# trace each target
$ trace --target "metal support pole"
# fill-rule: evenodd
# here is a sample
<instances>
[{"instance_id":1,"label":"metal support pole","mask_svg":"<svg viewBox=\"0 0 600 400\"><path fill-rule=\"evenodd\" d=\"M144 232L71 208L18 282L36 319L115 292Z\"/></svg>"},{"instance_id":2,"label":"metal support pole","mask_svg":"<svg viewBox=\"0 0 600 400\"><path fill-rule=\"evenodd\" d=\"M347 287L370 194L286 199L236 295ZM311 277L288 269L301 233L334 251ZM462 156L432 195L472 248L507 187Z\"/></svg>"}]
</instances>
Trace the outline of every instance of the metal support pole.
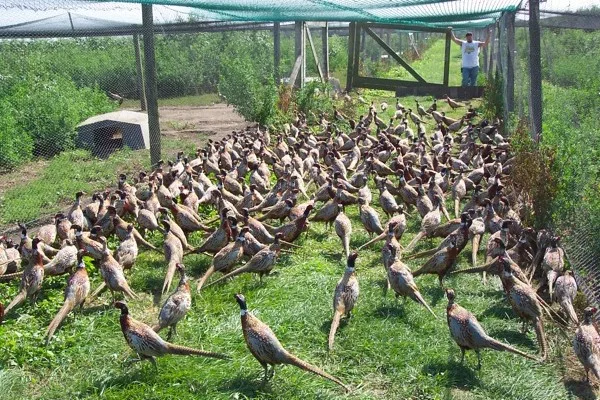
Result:
<instances>
[{"instance_id":1,"label":"metal support pole","mask_svg":"<svg viewBox=\"0 0 600 400\"><path fill-rule=\"evenodd\" d=\"M445 52L444 61L444 66L443 85L445 86L449 86L449 77L450 61L451 39L451 33L449 30L446 34Z\"/></svg>"},{"instance_id":2,"label":"metal support pole","mask_svg":"<svg viewBox=\"0 0 600 400\"><path fill-rule=\"evenodd\" d=\"M140 100L140 107L141 111L146 111L146 95L145 90L143 69L142 64L140 47L139 38L139 34L135 33L133 37L134 50L136 62L136 68L137 78L136 82L137 86L137 94Z\"/></svg>"},{"instance_id":3,"label":"metal support pole","mask_svg":"<svg viewBox=\"0 0 600 400\"><path fill-rule=\"evenodd\" d=\"M145 74L149 131L151 162L152 166L156 165L161 158L161 137L159 121L156 74L153 22L153 13L151 4L142 4L143 36L145 64Z\"/></svg>"},{"instance_id":4,"label":"metal support pole","mask_svg":"<svg viewBox=\"0 0 600 400\"><path fill-rule=\"evenodd\" d=\"M514 112L514 91L515 89L514 84L515 78L514 63L515 41L515 13L511 13L508 15L506 28L507 32L507 56L506 60L507 66L507 74L506 78L507 90L507 96L506 103L508 112Z\"/></svg>"},{"instance_id":5,"label":"metal support pole","mask_svg":"<svg viewBox=\"0 0 600 400\"><path fill-rule=\"evenodd\" d=\"M325 27L321 28L322 38L322 63L323 73L327 82L329 79L329 42L328 37L329 39L329 33L328 22L325 22Z\"/></svg>"},{"instance_id":6,"label":"metal support pole","mask_svg":"<svg viewBox=\"0 0 600 400\"><path fill-rule=\"evenodd\" d=\"M483 64L482 69L483 67L483 73L486 74L488 73L488 51L488 46L484 46L483 49ZM491 33L490 31L489 33L485 33L490 35L490 40L492 40Z\"/></svg>"},{"instance_id":7,"label":"metal support pole","mask_svg":"<svg viewBox=\"0 0 600 400\"><path fill-rule=\"evenodd\" d=\"M529 5L529 23L530 47L529 51L530 65L530 110L532 126L532 134L534 141L539 142L542 132L542 79L541 56L541 46L540 39L541 33L539 21L539 0L530 0Z\"/></svg>"},{"instance_id":8,"label":"metal support pole","mask_svg":"<svg viewBox=\"0 0 600 400\"><path fill-rule=\"evenodd\" d=\"M281 81L280 76L280 70L281 48L280 50L281 41L280 22L275 22L274 25L273 35L274 45L274 73L275 85L279 85Z\"/></svg>"},{"instance_id":9,"label":"metal support pole","mask_svg":"<svg viewBox=\"0 0 600 400\"><path fill-rule=\"evenodd\" d=\"M348 58L347 71L346 88L346 92L350 92L353 87L353 77L354 55L354 51L356 31L356 22L350 22L349 26L348 45Z\"/></svg>"},{"instance_id":10,"label":"metal support pole","mask_svg":"<svg viewBox=\"0 0 600 400\"><path fill-rule=\"evenodd\" d=\"M495 50L496 34L496 26L495 23L492 29L490 43L489 58L488 71L488 79L492 77L493 76L494 64L494 54Z\"/></svg>"}]
</instances>

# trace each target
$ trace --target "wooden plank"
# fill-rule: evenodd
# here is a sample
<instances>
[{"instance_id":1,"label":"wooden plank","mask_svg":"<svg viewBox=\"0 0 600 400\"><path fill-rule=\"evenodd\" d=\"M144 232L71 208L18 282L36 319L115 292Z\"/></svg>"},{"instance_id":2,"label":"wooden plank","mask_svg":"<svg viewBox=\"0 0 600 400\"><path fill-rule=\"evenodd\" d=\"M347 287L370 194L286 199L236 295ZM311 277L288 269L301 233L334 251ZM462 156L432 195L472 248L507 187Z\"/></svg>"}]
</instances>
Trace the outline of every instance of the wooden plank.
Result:
<instances>
[{"instance_id":1,"label":"wooden plank","mask_svg":"<svg viewBox=\"0 0 600 400\"><path fill-rule=\"evenodd\" d=\"M140 100L140 111L146 111L146 94L144 82L144 78L139 39L139 34L135 33L133 37L134 50L136 62L136 75L137 94Z\"/></svg>"},{"instance_id":2,"label":"wooden plank","mask_svg":"<svg viewBox=\"0 0 600 400\"><path fill-rule=\"evenodd\" d=\"M306 33L313 56L317 69L320 78L323 83L326 81L317 55L316 49L314 45L311 33L307 25L305 28L306 32Z\"/></svg>"},{"instance_id":3,"label":"wooden plank","mask_svg":"<svg viewBox=\"0 0 600 400\"><path fill-rule=\"evenodd\" d=\"M414 32L431 32L444 33L448 30L446 28L426 27L398 24L374 23L367 23L366 26L372 28L380 28L387 29L402 30Z\"/></svg>"},{"instance_id":4,"label":"wooden plank","mask_svg":"<svg viewBox=\"0 0 600 400\"><path fill-rule=\"evenodd\" d=\"M422 83L426 83L425 79L421 76L403 59L392 49L376 34L368 27L364 26L364 30L391 56L409 72L417 81Z\"/></svg>"},{"instance_id":5,"label":"wooden plank","mask_svg":"<svg viewBox=\"0 0 600 400\"><path fill-rule=\"evenodd\" d=\"M153 10L151 4L142 4L143 37L144 47L145 69L146 95L150 145L151 165L154 166L161 160L161 139L159 119L158 101L154 39L153 22Z\"/></svg>"},{"instance_id":6,"label":"wooden plank","mask_svg":"<svg viewBox=\"0 0 600 400\"><path fill-rule=\"evenodd\" d=\"M273 34L274 46L274 76L275 84L278 85L281 83L280 67L281 53L281 35L280 22L274 22Z\"/></svg>"},{"instance_id":7,"label":"wooden plank","mask_svg":"<svg viewBox=\"0 0 600 400\"><path fill-rule=\"evenodd\" d=\"M448 87L449 83L449 79L450 61L451 39L451 32L447 30L445 41L446 39L445 46L444 64L443 85Z\"/></svg>"},{"instance_id":8,"label":"wooden plank","mask_svg":"<svg viewBox=\"0 0 600 400\"><path fill-rule=\"evenodd\" d=\"M356 22L350 22L349 26L348 45L348 58L347 71L346 88L346 92L351 92L353 85L353 77L354 55L354 40L356 28Z\"/></svg>"},{"instance_id":9,"label":"wooden plank","mask_svg":"<svg viewBox=\"0 0 600 400\"><path fill-rule=\"evenodd\" d=\"M493 76L494 64L494 56L496 37L496 24L494 24L492 28L491 37L491 41L490 46L489 44L490 50L488 68L488 78L490 78Z\"/></svg>"},{"instance_id":10,"label":"wooden plank","mask_svg":"<svg viewBox=\"0 0 600 400\"><path fill-rule=\"evenodd\" d=\"M306 75L305 47L305 21L295 21L295 56L297 60L299 56L301 60L299 75L298 73L300 82L296 86L301 88L304 87ZM294 80L292 84L296 84L296 80Z\"/></svg>"},{"instance_id":11,"label":"wooden plank","mask_svg":"<svg viewBox=\"0 0 600 400\"><path fill-rule=\"evenodd\" d=\"M290 86L294 86L300 71L302 62L302 57L298 56L293 67L292 72L290 76L289 83Z\"/></svg>"},{"instance_id":12,"label":"wooden plank","mask_svg":"<svg viewBox=\"0 0 600 400\"><path fill-rule=\"evenodd\" d=\"M529 54L530 76L530 109L532 129L532 134L534 141L539 142L542 132L542 78L541 53L539 13L539 0L530 0L529 3Z\"/></svg>"},{"instance_id":13,"label":"wooden plank","mask_svg":"<svg viewBox=\"0 0 600 400\"><path fill-rule=\"evenodd\" d=\"M325 22L325 26L321 28L322 42L322 55L323 71L326 81L330 80L329 79L329 27L327 22Z\"/></svg>"},{"instance_id":14,"label":"wooden plank","mask_svg":"<svg viewBox=\"0 0 600 400\"><path fill-rule=\"evenodd\" d=\"M515 78L514 63L515 41L515 13L508 14L506 27L507 35L507 56L506 60L507 66L506 83L507 87L506 102L508 112L514 112L514 104Z\"/></svg>"}]
</instances>

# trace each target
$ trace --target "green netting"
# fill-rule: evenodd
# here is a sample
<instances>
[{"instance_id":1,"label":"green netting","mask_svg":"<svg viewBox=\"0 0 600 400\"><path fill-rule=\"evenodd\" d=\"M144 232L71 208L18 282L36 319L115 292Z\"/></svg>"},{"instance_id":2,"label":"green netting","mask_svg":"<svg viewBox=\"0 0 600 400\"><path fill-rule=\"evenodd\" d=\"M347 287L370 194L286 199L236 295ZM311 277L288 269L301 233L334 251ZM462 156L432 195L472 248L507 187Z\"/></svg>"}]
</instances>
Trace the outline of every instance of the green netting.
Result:
<instances>
[{"instance_id":1,"label":"green netting","mask_svg":"<svg viewBox=\"0 0 600 400\"><path fill-rule=\"evenodd\" d=\"M165 6L189 7L191 16L196 20L209 21L249 21L256 22L279 21L362 21L403 24L430 27L462 26L477 27L488 25L498 19L504 11L514 12L519 8L522 0L345 0L287 0L283 1L265 0L125 0L118 2L82 0L61 0L57 1L29 0L20 1L6 0L0 4L0 8L42 11L47 10L76 10L88 7L100 7L126 3L151 4Z\"/></svg>"}]
</instances>

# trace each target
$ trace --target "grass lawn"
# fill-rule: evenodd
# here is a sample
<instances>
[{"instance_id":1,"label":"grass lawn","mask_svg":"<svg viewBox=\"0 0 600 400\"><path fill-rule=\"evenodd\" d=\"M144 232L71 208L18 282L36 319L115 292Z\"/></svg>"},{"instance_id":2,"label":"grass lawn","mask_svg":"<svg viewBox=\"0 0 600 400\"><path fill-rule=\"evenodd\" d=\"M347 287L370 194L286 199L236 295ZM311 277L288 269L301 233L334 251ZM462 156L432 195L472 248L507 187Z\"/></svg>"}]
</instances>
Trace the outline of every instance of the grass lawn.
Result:
<instances>
[{"instance_id":1,"label":"grass lawn","mask_svg":"<svg viewBox=\"0 0 600 400\"><path fill-rule=\"evenodd\" d=\"M108 292L80 312L68 317L49 346L44 346L43 333L61 304L65 277L48 279L37 305L27 304L11 314L0 328L0 398L88 399L242 399L246 398L269 399L563 399L572 398L572 387L562 382L567 372L566 359L570 351L570 339L547 322L546 328L551 348L549 362L540 364L506 353L483 351L483 368L478 372L475 353L468 353L464 364L460 365L460 351L449 335L445 319L446 300L435 276L422 276L415 281L439 318L435 319L422 307L411 301L396 301L392 294L384 292L384 276L379 243L361 252L356 266L362 293L352 319L339 328L334 352L326 352L327 335L331 321L333 291L344 270L341 245L333 230L327 230L322 223L312 223L310 229L299 241L301 248L281 257L277 267L278 274L264 279L261 284L256 276L242 276L194 295L192 310L178 328L175 343L228 353L234 359L228 362L191 357L169 356L158 360L158 373L147 363L125 365L125 361L133 356L120 333L118 311L112 307ZM285 347L302 358L339 377L354 389L347 396L334 384L290 366L279 367L273 380L261 388L262 369L245 347L239 321L239 309L233 298L235 292L245 293L250 309L273 329ZM491 336L531 353L538 351L534 333L521 334L519 321L503 297L498 280L492 279L485 287L478 276L457 275L446 280L446 285L456 290L457 302L473 312ZM164 275L165 262L160 255L143 250L128 280L141 299L129 302L132 316L149 324L155 323L162 300L159 295ZM198 278L211 263L209 256L187 256L185 262L191 277ZM357 207L348 207L354 230L351 245L354 249L369 240L357 217ZM0 285L0 301L6 302L16 294L16 283ZM402 242L405 246L419 229L419 219L412 217ZM469 266L470 245L460 257L458 268ZM102 280L92 265L89 269L95 288ZM424 250L436 245L438 241L425 240L415 250ZM408 261L413 271L425 260ZM583 370L575 365L575 377L583 378ZM197 245L203 239L196 233L190 241ZM163 240L158 235L150 239L157 245ZM368 92L363 94L369 100L379 93ZM379 199L374 190L374 205ZM384 99L393 105L391 97Z\"/></svg>"}]
</instances>

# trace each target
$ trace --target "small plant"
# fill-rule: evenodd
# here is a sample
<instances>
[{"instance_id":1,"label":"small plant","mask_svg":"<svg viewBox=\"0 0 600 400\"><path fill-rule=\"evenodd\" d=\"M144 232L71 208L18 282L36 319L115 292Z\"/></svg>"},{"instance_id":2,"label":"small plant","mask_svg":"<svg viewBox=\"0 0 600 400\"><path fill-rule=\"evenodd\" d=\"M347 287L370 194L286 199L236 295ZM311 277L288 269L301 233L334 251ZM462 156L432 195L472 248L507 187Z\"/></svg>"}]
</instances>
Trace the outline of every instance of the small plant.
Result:
<instances>
[{"instance_id":1,"label":"small plant","mask_svg":"<svg viewBox=\"0 0 600 400\"><path fill-rule=\"evenodd\" d=\"M497 69L495 74L485 81L483 100L483 108L484 114L487 118L502 117L504 112L503 80L498 70Z\"/></svg>"},{"instance_id":2,"label":"small plant","mask_svg":"<svg viewBox=\"0 0 600 400\"><path fill-rule=\"evenodd\" d=\"M333 112L333 101L330 95L331 87L328 83L315 82L308 82L305 87L296 92L294 100L297 111L304 113L311 120L316 117L314 113L318 112L331 115Z\"/></svg>"}]
</instances>

